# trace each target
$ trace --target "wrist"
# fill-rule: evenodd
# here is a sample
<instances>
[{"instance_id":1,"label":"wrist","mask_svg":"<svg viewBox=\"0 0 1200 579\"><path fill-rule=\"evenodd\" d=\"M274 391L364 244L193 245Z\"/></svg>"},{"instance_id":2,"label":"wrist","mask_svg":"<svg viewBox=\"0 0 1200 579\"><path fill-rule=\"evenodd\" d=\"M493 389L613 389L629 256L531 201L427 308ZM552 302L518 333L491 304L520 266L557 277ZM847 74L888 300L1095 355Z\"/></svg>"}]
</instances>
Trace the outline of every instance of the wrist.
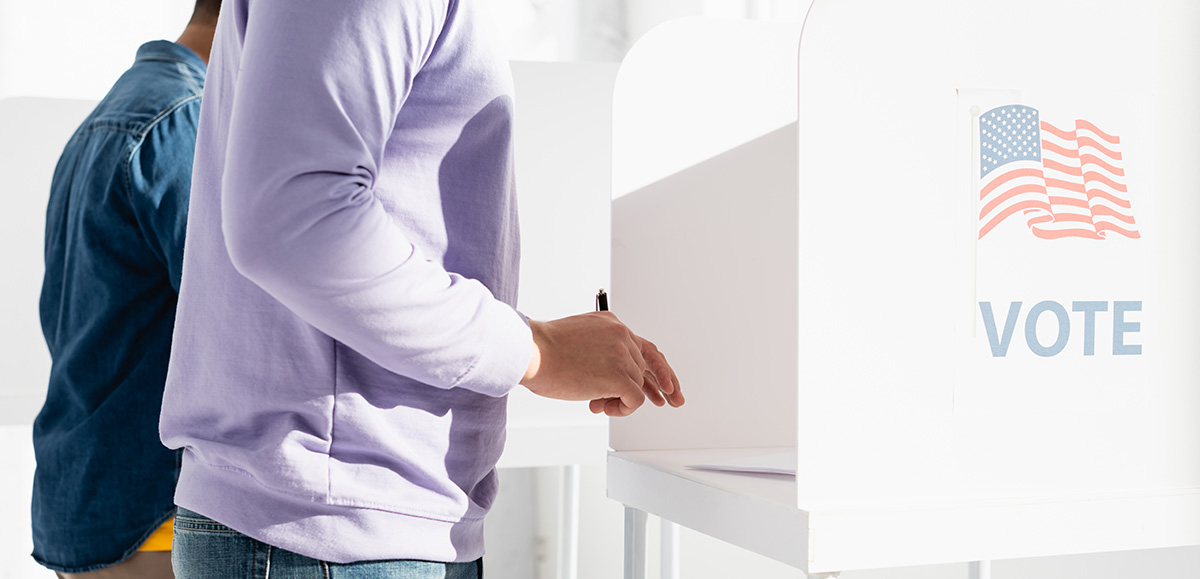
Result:
<instances>
[{"instance_id":1,"label":"wrist","mask_svg":"<svg viewBox=\"0 0 1200 579\"><path fill-rule=\"evenodd\" d=\"M542 342L543 328L543 323L528 319L529 326L531 331L533 346L528 366L524 375L520 383L528 387L532 381L536 378L541 366L541 354L540 343Z\"/></svg>"}]
</instances>

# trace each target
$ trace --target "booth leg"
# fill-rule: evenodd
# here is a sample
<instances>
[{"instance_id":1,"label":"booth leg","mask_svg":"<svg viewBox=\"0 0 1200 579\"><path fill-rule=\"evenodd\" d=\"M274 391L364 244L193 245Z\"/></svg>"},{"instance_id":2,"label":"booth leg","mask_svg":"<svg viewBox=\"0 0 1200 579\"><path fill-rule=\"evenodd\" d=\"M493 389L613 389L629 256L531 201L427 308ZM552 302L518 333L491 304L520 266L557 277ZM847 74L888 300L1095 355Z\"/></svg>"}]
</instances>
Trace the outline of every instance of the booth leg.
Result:
<instances>
[{"instance_id":1,"label":"booth leg","mask_svg":"<svg viewBox=\"0 0 1200 579\"><path fill-rule=\"evenodd\" d=\"M679 562L679 524L660 518L661 528L660 536L661 540L661 579L679 579L680 575Z\"/></svg>"},{"instance_id":2,"label":"booth leg","mask_svg":"<svg viewBox=\"0 0 1200 579\"><path fill-rule=\"evenodd\" d=\"M647 579L647 559L646 555L647 541L647 513L632 507L625 506L625 516L624 579Z\"/></svg>"},{"instance_id":3,"label":"booth leg","mask_svg":"<svg viewBox=\"0 0 1200 579\"><path fill-rule=\"evenodd\" d=\"M991 579L990 561L977 561L973 562L970 562L968 566L968 579Z\"/></svg>"},{"instance_id":4,"label":"booth leg","mask_svg":"<svg viewBox=\"0 0 1200 579\"><path fill-rule=\"evenodd\" d=\"M579 510L580 466L576 464L561 466L562 488L559 518L559 567L558 578L563 579L577 579L578 575L579 521Z\"/></svg>"}]
</instances>

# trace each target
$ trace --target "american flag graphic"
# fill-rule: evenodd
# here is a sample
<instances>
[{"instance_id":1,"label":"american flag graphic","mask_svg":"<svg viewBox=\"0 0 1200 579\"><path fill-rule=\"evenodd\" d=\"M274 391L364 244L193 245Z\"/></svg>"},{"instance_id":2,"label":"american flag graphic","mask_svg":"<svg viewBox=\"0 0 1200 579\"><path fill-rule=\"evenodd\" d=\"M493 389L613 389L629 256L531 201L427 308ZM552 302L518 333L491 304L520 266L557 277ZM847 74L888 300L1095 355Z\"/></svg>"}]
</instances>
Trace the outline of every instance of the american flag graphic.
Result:
<instances>
[{"instance_id":1,"label":"american flag graphic","mask_svg":"<svg viewBox=\"0 0 1200 579\"><path fill-rule=\"evenodd\" d=\"M1071 237L1103 239L1109 231L1132 238L1140 238L1127 194L1118 137L1105 133L1087 120L1076 120L1072 129L1062 129L1041 120L1038 109L1021 105L1007 105L987 111L979 119L980 166L981 176L979 226L980 240L1008 217L1021 214L1034 235L1045 240Z\"/></svg>"}]
</instances>

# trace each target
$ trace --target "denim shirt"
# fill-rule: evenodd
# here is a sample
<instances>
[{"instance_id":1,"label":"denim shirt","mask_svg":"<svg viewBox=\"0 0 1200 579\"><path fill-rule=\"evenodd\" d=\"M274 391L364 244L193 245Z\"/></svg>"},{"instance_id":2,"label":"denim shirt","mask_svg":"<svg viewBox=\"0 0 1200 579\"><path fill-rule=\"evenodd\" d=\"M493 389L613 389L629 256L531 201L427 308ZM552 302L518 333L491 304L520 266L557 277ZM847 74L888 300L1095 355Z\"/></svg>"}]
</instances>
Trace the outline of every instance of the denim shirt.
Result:
<instances>
[{"instance_id":1,"label":"denim shirt","mask_svg":"<svg viewBox=\"0 0 1200 579\"><path fill-rule=\"evenodd\" d=\"M34 559L59 572L82 573L111 565L130 557L153 531L174 513L173 497L180 464L179 452L165 448L159 440L158 425L180 279L193 155L206 65L192 50L170 41L153 41L140 46L135 61L67 142L54 173L46 216L45 274L40 301L40 319L52 362L46 401L34 423L33 440L37 466L34 478L32 509Z\"/></svg>"}]
</instances>

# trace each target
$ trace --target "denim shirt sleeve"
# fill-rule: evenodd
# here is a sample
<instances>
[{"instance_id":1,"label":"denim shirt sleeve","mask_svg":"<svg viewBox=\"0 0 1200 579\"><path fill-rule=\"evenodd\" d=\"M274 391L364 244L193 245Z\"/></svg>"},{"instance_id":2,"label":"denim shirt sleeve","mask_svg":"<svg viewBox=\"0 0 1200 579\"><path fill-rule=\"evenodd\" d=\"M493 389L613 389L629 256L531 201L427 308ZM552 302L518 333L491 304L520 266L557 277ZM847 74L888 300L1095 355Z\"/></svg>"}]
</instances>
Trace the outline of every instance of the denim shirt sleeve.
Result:
<instances>
[{"instance_id":1,"label":"denim shirt sleeve","mask_svg":"<svg viewBox=\"0 0 1200 579\"><path fill-rule=\"evenodd\" d=\"M138 225L151 250L168 271L171 286L178 293L180 286L185 232L200 99L199 94L186 97L169 109L134 142L125 161L124 177L131 207Z\"/></svg>"}]
</instances>

